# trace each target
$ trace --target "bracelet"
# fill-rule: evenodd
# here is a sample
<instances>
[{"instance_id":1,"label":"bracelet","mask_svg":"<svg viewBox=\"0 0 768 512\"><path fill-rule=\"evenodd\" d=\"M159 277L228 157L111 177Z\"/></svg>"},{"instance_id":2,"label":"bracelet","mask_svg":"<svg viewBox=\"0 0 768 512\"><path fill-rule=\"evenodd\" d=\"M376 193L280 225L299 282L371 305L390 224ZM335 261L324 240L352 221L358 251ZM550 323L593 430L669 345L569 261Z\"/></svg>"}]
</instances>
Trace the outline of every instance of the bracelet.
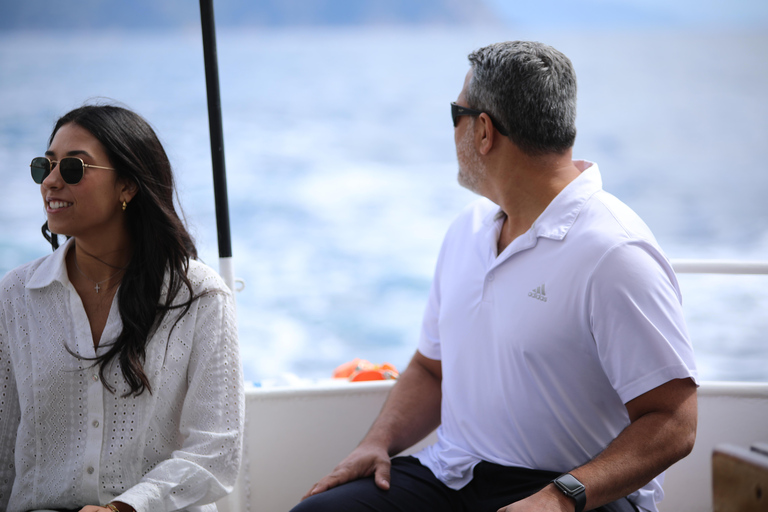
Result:
<instances>
[{"instance_id":1,"label":"bracelet","mask_svg":"<svg viewBox=\"0 0 768 512\"><path fill-rule=\"evenodd\" d=\"M120 511L114 504L110 503L109 503L105 506L108 508L113 512L120 512Z\"/></svg>"}]
</instances>

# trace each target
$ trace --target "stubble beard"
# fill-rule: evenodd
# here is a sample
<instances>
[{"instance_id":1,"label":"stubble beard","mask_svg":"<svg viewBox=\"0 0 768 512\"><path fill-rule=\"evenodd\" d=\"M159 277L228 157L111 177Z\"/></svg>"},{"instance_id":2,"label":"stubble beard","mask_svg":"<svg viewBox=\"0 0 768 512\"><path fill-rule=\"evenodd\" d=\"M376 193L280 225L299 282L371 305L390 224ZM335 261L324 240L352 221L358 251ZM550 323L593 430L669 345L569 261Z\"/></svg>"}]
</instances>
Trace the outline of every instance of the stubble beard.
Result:
<instances>
[{"instance_id":1,"label":"stubble beard","mask_svg":"<svg viewBox=\"0 0 768 512\"><path fill-rule=\"evenodd\" d=\"M457 145L457 153L459 170L457 179L459 184L463 187L477 194L482 195L480 191L481 185L485 180L486 174L484 165L480 157L473 144L474 131L468 126Z\"/></svg>"}]
</instances>

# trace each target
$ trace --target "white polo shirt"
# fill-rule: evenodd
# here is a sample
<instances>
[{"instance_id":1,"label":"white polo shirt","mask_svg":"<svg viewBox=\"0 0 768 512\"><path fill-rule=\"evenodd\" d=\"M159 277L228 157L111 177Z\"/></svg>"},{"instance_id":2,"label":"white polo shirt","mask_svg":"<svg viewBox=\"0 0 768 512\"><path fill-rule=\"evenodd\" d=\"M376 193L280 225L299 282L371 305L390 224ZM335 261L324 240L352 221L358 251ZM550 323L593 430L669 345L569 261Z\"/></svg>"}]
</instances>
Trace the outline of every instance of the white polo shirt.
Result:
<instances>
[{"instance_id":1,"label":"white polo shirt","mask_svg":"<svg viewBox=\"0 0 768 512\"><path fill-rule=\"evenodd\" d=\"M603 190L598 166L589 162L576 161L582 173L559 194L529 229L497 256L497 242L505 216L499 207L485 198L470 205L450 227L441 248L418 349L424 356L442 361L442 419L437 442L415 456L451 488L460 489L471 480L473 467L482 460L502 465L565 472L594 459L630 422L624 403L674 378L696 378L695 364L681 308L681 298L675 274L646 225L631 209ZM663 496L661 475L629 498L636 504L652 512Z\"/></svg>"}]
</instances>

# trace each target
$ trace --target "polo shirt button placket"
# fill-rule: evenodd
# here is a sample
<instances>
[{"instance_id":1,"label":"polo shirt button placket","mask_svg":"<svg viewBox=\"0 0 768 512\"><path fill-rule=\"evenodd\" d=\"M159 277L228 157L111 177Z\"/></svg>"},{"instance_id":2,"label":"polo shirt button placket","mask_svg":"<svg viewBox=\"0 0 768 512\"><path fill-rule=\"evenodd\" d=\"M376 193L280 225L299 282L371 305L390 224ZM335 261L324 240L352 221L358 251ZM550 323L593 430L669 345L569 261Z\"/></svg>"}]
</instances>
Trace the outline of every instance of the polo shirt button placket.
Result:
<instances>
[{"instance_id":1,"label":"polo shirt button placket","mask_svg":"<svg viewBox=\"0 0 768 512\"><path fill-rule=\"evenodd\" d=\"M489 302L490 298L488 294L491 285L495 278L495 275L493 271L491 271L486 274L483 288L482 293L482 302Z\"/></svg>"}]
</instances>

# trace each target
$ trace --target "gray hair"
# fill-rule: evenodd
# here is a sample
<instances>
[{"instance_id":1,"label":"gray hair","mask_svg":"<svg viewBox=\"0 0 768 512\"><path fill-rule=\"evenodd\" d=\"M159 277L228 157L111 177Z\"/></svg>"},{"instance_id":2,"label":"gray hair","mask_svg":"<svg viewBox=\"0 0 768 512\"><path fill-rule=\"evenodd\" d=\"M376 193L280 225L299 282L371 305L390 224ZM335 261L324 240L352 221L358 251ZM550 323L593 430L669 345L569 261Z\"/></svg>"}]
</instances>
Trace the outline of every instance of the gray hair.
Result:
<instances>
[{"instance_id":1,"label":"gray hair","mask_svg":"<svg viewBox=\"0 0 768 512\"><path fill-rule=\"evenodd\" d=\"M467 91L468 106L486 112L507 131L510 138L520 149L529 154L536 155L551 153L561 153L573 146L576 134L575 122L576 112L576 76L571 62L564 54L549 46L536 42L515 41L498 43L476 50L468 56L473 72Z\"/></svg>"}]
</instances>

